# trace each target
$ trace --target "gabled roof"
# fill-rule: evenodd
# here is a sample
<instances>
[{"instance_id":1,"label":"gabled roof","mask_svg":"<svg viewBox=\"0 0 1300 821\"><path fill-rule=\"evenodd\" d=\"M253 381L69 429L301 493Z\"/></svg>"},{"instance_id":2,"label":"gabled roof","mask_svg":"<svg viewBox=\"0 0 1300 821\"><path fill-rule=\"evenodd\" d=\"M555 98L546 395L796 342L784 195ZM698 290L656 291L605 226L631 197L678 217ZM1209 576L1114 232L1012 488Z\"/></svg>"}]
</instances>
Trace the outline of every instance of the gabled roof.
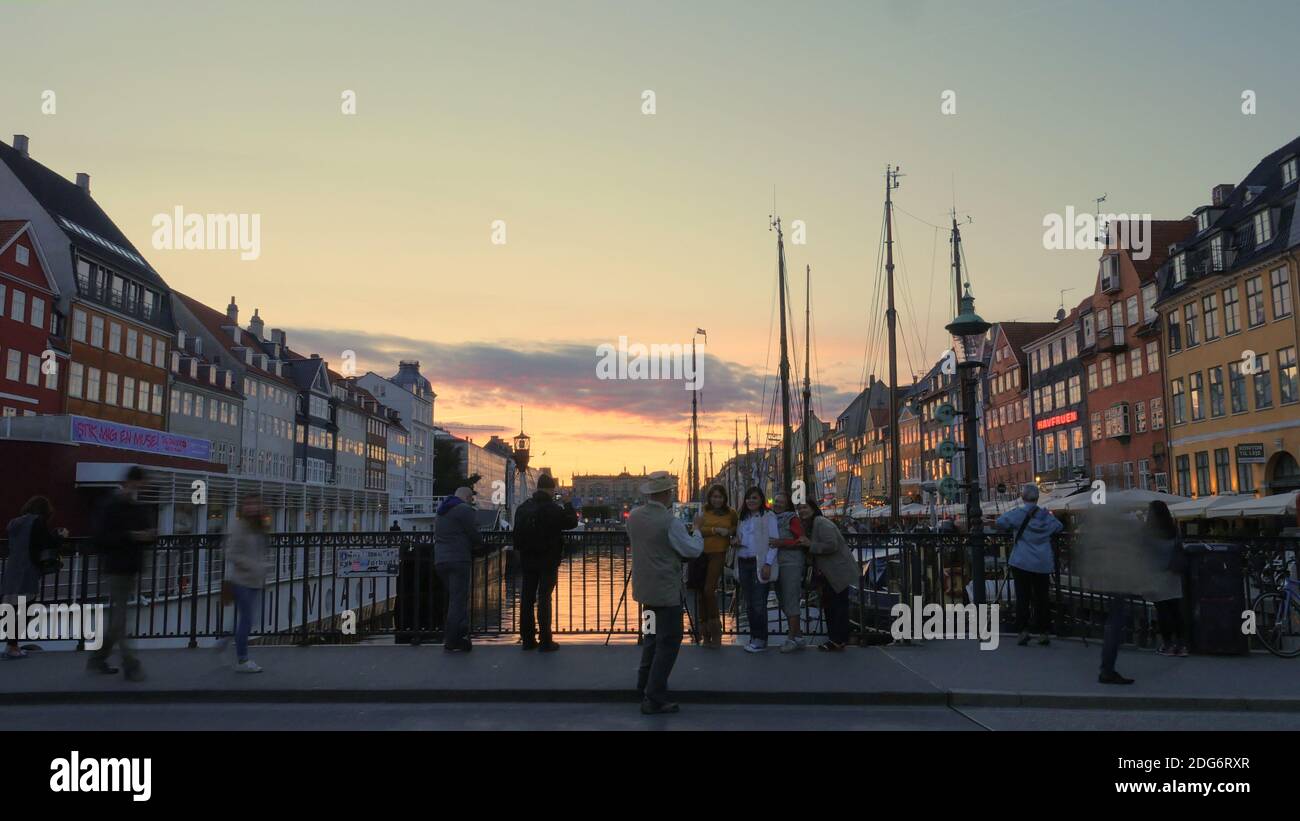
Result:
<instances>
[{"instance_id":1,"label":"gabled roof","mask_svg":"<svg viewBox=\"0 0 1300 821\"><path fill-rule=\"evenodd\" d=\"M257 377L292 387L296 387L295 383L286 377L279 376L254 364L245 364L242 358L233 353L235 347L245 347L259 352L263 350L254 336L243 329L238 330L240 341L237 343L225 326L229 326L229 320L226 315L211 308L195 299L177 291L172 291L173 296L180 300L182 304L211 335L215 337L235 362Z\"/></svg>"},{"instance_id":2,"label":"gabled roof","mask_svg":"<svg viewBox=\"0 0 1300 821\"><path fill-rule=\"evenodd\" d=\"M1001 334L1006 340L1017 363L1021 362L1021 354L1028 343L1044 336L1056 329L1057 322L1001 322L997 324Z\"/></svg>"},{"instance_id":3,"label":"gabled roof","mask_svg":"<svg viewBox=\"0 0 1300 821\"><path fill-rule=\"evenodd\" d=\"M132 274L156 288L167 289L167 285L114 223L85 190L5 143L0 142L0 159L45 210L73 244L103 259L125 273Z\"/></svg>"},{"instance_id":4,"label":"gabled roof","mask_svg":"<svg viewBox=\"0 0 1300 821\"><path fill-rule=\"evenodd\" d=\"M4 250L14 238L18 236L25 228L28 223L28 220L0 220L0 253Z\"/></svg>"},{"instance_id":5,"label":"gabled roof","mask_svg":"<svg viewBox=\"0 0 1300 821\"><path fill-rule=\"evenodd\" d=\"M39 287L56 296L59 292L57 283L45 259L44 253L35 233L31 228L31 223L27 220L0 220L0 254L5 253L11 245L17 242L18 238L25 235L31 247L32 254L40 271L40 277L43 281ZM18 272L11 270L10 275L18 276ZM34 284L29 277L25 281L29 284Z\"/></svg>"}]
</instances>

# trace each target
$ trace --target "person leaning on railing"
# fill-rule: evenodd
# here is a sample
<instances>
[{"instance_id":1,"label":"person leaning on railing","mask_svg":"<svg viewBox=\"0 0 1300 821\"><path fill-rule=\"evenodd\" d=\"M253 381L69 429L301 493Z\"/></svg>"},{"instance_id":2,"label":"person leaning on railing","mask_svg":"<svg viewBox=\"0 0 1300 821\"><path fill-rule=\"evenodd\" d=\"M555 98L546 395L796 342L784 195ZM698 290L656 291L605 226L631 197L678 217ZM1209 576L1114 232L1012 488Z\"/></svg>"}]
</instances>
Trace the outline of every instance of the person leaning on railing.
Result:
<instances>
[{"instance_id":1,"label":"person leaning on railing","mask_svg":"<svg viewBox=\"0 0 1300 821\"><path fill-rule=\"evenodd\" d=\"M815 501L808 501L796 507L805 533L798 541L807 547L815 568L821 577L820 606L827 622L828 640L817 647L823 651L838 652L844 649L849 639L849 603L850 587L860 579L858 564L838 527L823 515Z\"/></svg>"},{"instance_id":2,"label":"person leaning on railing","mask_svg":"<svg viewBox=\"0 0 1300 821\"><path fill-rule=\"evenodd\" d=\"M444 652L469 652L473 647L469 637L469 613L472 579L472 562L475 550L483 547L484 540L477 527L477 519L473 503L475 492L470 486L462 486L444 500L437 510L435 522L434 564L436 572L447 592L447 613L444 629Z\"/></svg>"},{"instance_id":3,"label":"person leaning on railing","mask_svg":"<svg viewBox=\"0 0 1300 821\"><path fill-rule=\"evenodd\" d=\"M711 486L706 497L706 505L697 518L696 528L703 536L703 553L697 561L703 565L699 593L701 630L704 647L720 647L722 639L722 627L716 592L721 576L730 539L736 532L738 521L738 513L729 507L726 489L721 484Z\"/></svg>"}]
</instances>

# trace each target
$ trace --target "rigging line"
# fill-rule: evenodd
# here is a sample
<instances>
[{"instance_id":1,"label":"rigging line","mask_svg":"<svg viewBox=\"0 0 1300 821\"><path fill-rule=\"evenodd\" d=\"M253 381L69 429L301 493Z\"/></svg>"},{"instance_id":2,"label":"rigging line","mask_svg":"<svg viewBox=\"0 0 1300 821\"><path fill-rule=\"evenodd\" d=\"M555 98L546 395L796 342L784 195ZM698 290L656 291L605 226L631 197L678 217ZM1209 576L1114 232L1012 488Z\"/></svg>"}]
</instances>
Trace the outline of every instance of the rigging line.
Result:
<instances>
[{"instance_id":1,"label":"rigging line","mask_svg":"<svg viewBox=\"0 0 1300 821\"><path fill-rule=\"evenodd\" d=\"M934 227L932 246L932 260L930 276L929 303L927 307L926 320L926 334L925 338L928 344L931 323L933 316L933 298L935 271L937 260L937 239L941 229L937 226ZM922 354L923 361L928 361L928 357L923 349Z\"/></svg>"},{"instance_id":2,"label":"rigging line","mask_svg":"<svg viewBox=\"0 0 1300 821\"><path fill-rule=\"evenodd\" d=\"M884 264L885 220L882 218L879 230L877 260L873 290L873 299L870 319L863 357L863 364L859 385L861 391L866 389L868 375L879 361L879 340L882 323L880 313L882 295Z\"/></svg>"},{"instance_id":3,"label":"rigging line","mask_svg":"<svg viewBox=\"0 0 1300 821\"><path fill-rule=\"evenodd\" d=\"M922 345L919 334L919 328L916 321L916 312L911 293L910 280L903 251L903 244L901 240L901 231L897 240L899 263L903 271L902 289L905 302L908 308L908 318L913 334L917 337L918 347L918 353Z\"/></svg>"},{"instance_id":4,"label":"rigging line","mask_svg":"<svg viewBox=\"0 0 1300 821\"><path fill-rule=\"evenodd\" d=\"M894 205L894 209L928 226L942 230L944 226L940 226L918 217L903 209L895 203Z\"/></svg>"}]
</instances>

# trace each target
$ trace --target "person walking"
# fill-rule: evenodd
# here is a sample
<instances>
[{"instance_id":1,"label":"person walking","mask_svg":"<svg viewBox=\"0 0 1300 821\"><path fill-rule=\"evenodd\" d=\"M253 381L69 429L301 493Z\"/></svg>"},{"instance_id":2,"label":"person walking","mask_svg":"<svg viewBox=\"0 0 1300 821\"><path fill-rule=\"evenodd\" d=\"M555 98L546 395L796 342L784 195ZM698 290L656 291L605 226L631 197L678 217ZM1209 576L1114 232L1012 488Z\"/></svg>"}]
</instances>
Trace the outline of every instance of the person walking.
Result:
<instances>
[{"instance_id":1,"label":"person walking","mask_svg":"<svg viewBox=\"0 0 1300 821\"><path fill-rule=\"evenodd\" d=\"M41 580L51 566L57 567L57 556L68 533L66 529L51 529L50 522L54 512L48 499L43 496L33 496L24 504L18 516L7 523L7 543L0 551L0 559L5 559L5 571L0 583L0 602L11 605L18 610L37 600L40 594ZM8 638L6 649L0 659L15 660L26 658L28 653L19 646L22 637L15 634Z\"/></svg>"},{"instance_id":2,"label":"person walking","mask_svg":"<svg viewBox=\"0 0 1300 821\"><path fill-rule=\"evenodd\" d=\"M1019 634L1018 645L1023 646L1030 642L1030 613L1032 605L1035 626L1039 635L1038 644L1045 646L1050 643L1051 618L1049 588L1050 575L1054 568L1052 536L1064 528L1062 523L1053 515L1037 506L1040 489L1034 484L1025 484L1021 491L1022 506L1007 511L996 520L996 526L1014 534L1013 547L1009 561L1015 585L1016 605L1016 629Z\"/></svg>"},{"instance_id":3,"label":"person walking","mask_svg":"<svg viewBox=\"0 0 1300 821\"><path fill-rule=\"evenodd\" d=\"M222 542L226 562L224 579L230 583L235 607L235 640L236 658L235 671L241 673L261 673L263 668L249 658L248 646L251 629L257 617L259 600L268 570L266 558L267 536L266 512L260 495L250 493L241 500L239 513Z\"/></svg>"},{"instance_id":4,"label":"person walking","mask_svg":"<svg viewBox=\"0 0 1300 821\"><path fill-rule=\"evenodd\" d=\"M739 515L738 531L732 542L738 547L736 573L746 605L750 639L744 648L747 652L758 653L766 649L768 637L767 599L770 583L778 577L777 549L772 543L780 536L776 517L768 508L761 489L755 486L746 491L743 507Z\"/></svg>"},{"instance_id":5,"label":"person walking","mask_svg":"<svg viewBox=\"0 0 1300 821\"><path fill-rule=\"evenodd\" d=\"M524 651L538 649L542 652L551 652L560 649L552 634L552 600L558 577L558 570L563 558L563 532L577 527L578 519L567 490L560 493L560 502L553 498L557 484L550 474L542 474L538 479L535 493L516 509L514 524L514 547L519 551L522 577L520 634Z\"/></svg>"},{"instance_id":6,"label":"person walking","mask_svg":"<svg viewBox=\"0 0 1300 821\"><path fill-rule=\"evenodd\" d=\"M122 671L127 680L138 682L144 679L142 666L128 638L127 619L130 599L143 565L143 554L155 541L157 533L150 525L148 509L138 502L138 495L146 477L142 468L134 464L129 468L121 487L108 498L99 511L95 540L98 551L101 582L107 581L109 597L109 614L107 635L102 645L88 660L87 669L92 672L115 674L119 670L108 663L115 648L122 657Z\"/></svg>"},{"instance_id":7,"label":"person walking","mask_svg":"<svg viewBox=\"0 0 1300 821\"><path fill-rule=\"evenodd\" d=\"M444 652L469 652L473 648L469 636L469 613L472 579L472 560L476 549L483 548L484 540L477 527L477 519L473 502L475 494L470 486L462 486L440 504L435 517L434 569L445 590L448 599L444 630Z\"/></svg>"},{"instance_id":8,"label":"person walking","mask_svg":"<svg viewBox=\"0 0 1300 821\"><path fill-rule=\"evenodd\" d=\"M773 499L778 528L778 539L773 543L777 549L777 562L779 569L776 585L780 605L788 624L787 638L779 650L782 654L803 650L807 643L802 630L802 600L805 566L805 547L802 542L805 533L802 527L800 518L791 505L788 493L778 493Z\"/></svg>"},{"instance_id":9,"label":"person walking","mask_svg":"<svg viewBox=\"0 0 1300 821\"><path fill-rule=\"evenodd\" d=\"M701 532L689 532L683 521L668 509L677 486L676 479L666 471L655 471L638 489L647 498L646 503L631 510L626 525L632 556L631 581L634 599L643 607L643 647L637 682L637 691L641 698L641 712L648 715L679 712L678 704L668 701L668 681L683 639L682 617L685 592L682 576L682 562L700 555L704 548Z\"/></svg>"},{"instance_id":10,"label":"person walking","mask_svg":"<svg viewBox=\"0 0 1300 821\"><path fill-rule=\"evenodd\" d=\"M1149 503L1145 524L1145 542L1150 560L1154 565L1151 582L1142 593L1144 599L1155 603L1158 625L1163 642L1157 651L1160 655L1185 657L1189 654L1184 641L1186 635L1182 609L1183 582L1186 560L1177 526L1166 504L1158 499Z\"/></svg>"},{"instance_id":11,"label":"person walking","mask_svg":"<svg viewBox=\"0 0 1300 821\"><path fill-rule=\"evenodd\" d=\"M723 485L715 484L708 490L705 507L697 518L695 528L703 537L703 553L697 561L705 563L699 590L699 608L703 647L720 647L722 639L722 626L717 594L718 585L722 575L725 557L731 538L735 535L738 524L738 514L729 506L727 492Z\"/></svg>"},{"instance_id":12,"label":"person walking","mask_svg":"<svg viewBox=\"0 0 1300 821\"><path fill-rule=\"evenodd\" d=\"M823 515L815 501L810 500L798 506L798 514L803 525L803 535L800 541L808 550L814 566L821 578L820 604L827 623L828 640L817 647L821 651L839 652L844 650L849 640L849 603L850 587L860 579L859 566L839 529Z\"/></svg>"}]
</instances>

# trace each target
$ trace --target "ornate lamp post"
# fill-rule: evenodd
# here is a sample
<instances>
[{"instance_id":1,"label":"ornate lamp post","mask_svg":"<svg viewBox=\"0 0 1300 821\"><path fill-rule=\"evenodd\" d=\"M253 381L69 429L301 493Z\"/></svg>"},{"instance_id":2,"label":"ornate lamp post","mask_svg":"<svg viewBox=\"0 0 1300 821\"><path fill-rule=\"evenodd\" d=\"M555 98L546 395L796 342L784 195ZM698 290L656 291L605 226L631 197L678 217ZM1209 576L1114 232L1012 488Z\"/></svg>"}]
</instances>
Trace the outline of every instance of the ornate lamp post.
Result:
<instances>
[{"instance_id":1,"label":"ornate lamp post","mask_svg":"<svg viewBox=\"0 0 1300 821\"><path fill-rule=\"evenodd\" d=\"M983 339L991 325L975 313L974 300L968 284L960 301L960 312L946 328L952 334L962 390L963 438L965 461L965 486L967 493L967 517L972 567L972 578L975 604L981 603L985 596L983 527L979 487L977 389L978 369L983 366Z\"/></svg>"},{"instance_id":2,"label":"ornate lamp post","mask_svg":"<svg viewBox=\"0 0 1300 821\"><path fill-rule=\"evenodd\" d=\"M527 470L530 459L531 438L523 432L523 411L521 406L521 424L520 433L512 438L513 457L519 476L519 483L521 491L516 498L516 504L511 507L511 525L513 528L513 519L514 509L528 496L527 485Z\"/></svg>"}]
</instances>

